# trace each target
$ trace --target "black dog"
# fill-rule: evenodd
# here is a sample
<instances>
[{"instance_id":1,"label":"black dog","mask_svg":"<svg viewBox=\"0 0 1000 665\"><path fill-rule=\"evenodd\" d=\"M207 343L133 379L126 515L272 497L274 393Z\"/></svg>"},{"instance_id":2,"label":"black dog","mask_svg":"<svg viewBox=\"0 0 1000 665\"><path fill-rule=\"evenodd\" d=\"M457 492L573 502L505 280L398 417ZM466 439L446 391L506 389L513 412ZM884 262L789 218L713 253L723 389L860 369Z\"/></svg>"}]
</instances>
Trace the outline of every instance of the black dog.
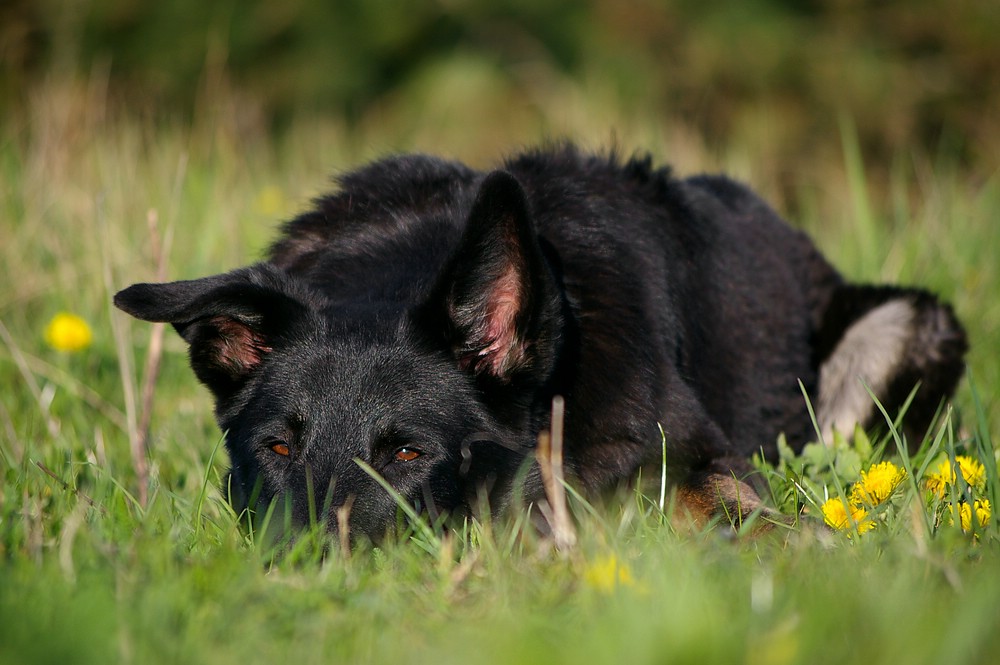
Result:
<instances>
[{"instance_id":1,"label":"black dog","mask_svg":"<svg viewBox=\"0 0 1000 665\"><path fill-rule=\"evenodd\" d=\"M386 159L340 178L340 190L286 226L268 261L222 275L167 284L137 284L117 294L115 305L142 320L171 322L190 345L191 367L213 393L232 464L230 491L237 508L263 508L281 497L298 524L317 514L336 530L335 510L350 501L350 530L377 539L396 521L397 503L355 460L366 463L407 500L431 514L468 514L485 498L495 512L511 500L514 479L548 422L553 395L566 397L566 466L572 482L587 492L599 492L661 462L660 423L667 437L667 463L685 506L696 516L724 510L745 516L761 503L743 482L748 456L761 450L773 456L779 432L799 446L815 437L799 383L806 386L825 434L872 422L874 410L866 384L893 414L919 384L905 421L911 442L919 437L963 373L966 336L949 307L919 289L848 285L810 243L746 188L723 177L674 178L645 158L623 162L563 147L521 154L488 175L448 161L416 155ZM523 487L529 502L542 494L536 465L528 469Z\"/></svg>"}]
</instances>

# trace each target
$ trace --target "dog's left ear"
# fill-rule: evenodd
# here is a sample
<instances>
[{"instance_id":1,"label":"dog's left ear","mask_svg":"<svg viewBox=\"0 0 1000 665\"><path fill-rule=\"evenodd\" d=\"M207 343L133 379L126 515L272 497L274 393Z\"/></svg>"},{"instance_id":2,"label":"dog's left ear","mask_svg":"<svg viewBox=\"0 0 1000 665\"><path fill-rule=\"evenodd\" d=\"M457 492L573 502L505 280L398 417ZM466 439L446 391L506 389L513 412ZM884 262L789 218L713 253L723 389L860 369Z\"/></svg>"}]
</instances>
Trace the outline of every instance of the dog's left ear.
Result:
<instances>
[{"instance_id":1,"label":"dog's left ear","mask_svg":"<svg viewBox=\"0 0 1000 665\"><path fill-rule=\"evenodd\" d=\"M551 270L543 255L524 191L515 177L503 170L488 175L481 184L459 245L425 305L418 313L421 325L427 333L435 337L442 335L461 367L480 377L510 383L517 375L545 373L551 368L560 327L559 323L561 304Z\"/></svg>"},{"instance_id":2,"label":"dog's left ear","mask_svg":"<svg viewBox=\"0 0 1000 665\"><path fill-rule=\"evenodd\" d=\"M300 291L289 277L272 266L261 264L227 273L195 280L158 284L136 284L116 294L113 302L118 308L141 320L171 323L189 345L191 365L199 379L213 391L220 409L251 378L274 348L298 338L314 324L310 318L309 294Z\"/></svg>"}]
</instances>

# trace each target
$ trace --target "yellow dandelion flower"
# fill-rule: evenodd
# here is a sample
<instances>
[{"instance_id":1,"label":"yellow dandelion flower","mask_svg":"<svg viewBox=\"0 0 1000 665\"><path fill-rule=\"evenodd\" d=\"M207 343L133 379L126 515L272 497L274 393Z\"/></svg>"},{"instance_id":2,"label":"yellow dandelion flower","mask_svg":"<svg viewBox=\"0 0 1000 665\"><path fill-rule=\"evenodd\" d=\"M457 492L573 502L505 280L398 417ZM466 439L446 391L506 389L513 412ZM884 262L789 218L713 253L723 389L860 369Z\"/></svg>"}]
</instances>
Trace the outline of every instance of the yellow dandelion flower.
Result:
<instances>
[{"instance_id":1,"label":"yellow dandelion flower","mask_svg":"<svg viewBox=\"0 0 1000 665\"><path fill-rule=\"evenodd\" d=\"M859 533L864 533L874 528L875 524L867 515L867 511L862 507L855 504L848 505L838 497L834 497L827 500L821 507L825 522L833 528L840 530L849 530L855 524Z\"/></svg>"},{"instance_id":2,"label":"yellow dandelion flower","mask_svg":"<svg viewBox=\"0 0 1000 665\"><path fill-rule=\"evenodd\" d=\"M991 506L990 501L986 499L976 500L974 506L976 515L981 527L985 527L991 516Z\"/></svg>"},{"instance_id":3,"label":"yellow dandelion flower","mask_svg":"<svg viewBox=\"0 0 1000 665\"><path fill-rule=\"evenodd\" d=\"M49 346L61 352L75 352L85 349L92 343L92 333L90 327L85 320L74 314L63 312L53 317L46 327L44 333L44 339Z\"/></svg>"},{"instance_id":4,"label":"yellow dandelion flower","mask_svg":"<svg viewBox=\"0 0 1000 665\"><path fill-rule=\"evenodd\" d=\"M959 513L962 531L967 533L971 530L973 513L974 512L979 529L986 527L989 521L991 514L991 506L989 500L983 500L976 500L971 507L969 503L964 502L959 505ZM954 523L952 518L951 523Z\"/></svg>"},{"instance_id":5,"label":"yellow dandelion flower","mask_svg":"<svg viewBox=\"0 0 1000 665\"><path fill-rule=\"evenodd\" d=\"M945 458L938 463L934 470L926 476L925 482L926 488L938 497L944 497L947 489L955 479L955 474L949 459Z\"/></svg>"},{"instance_id":6,"label":"yellow dandelion flower","mask_svg":"<svg viewBox=\"0 0 1000 665\"><path fill-rule=\"evenodd\" d=\"M985 468L983 464L976 459L969 456L960 455L956 457L956 461L959 467L963 477L969 486L981 491L985 486Z\"/></svg>"},{"instance_id":7,"label":"yellow dandelion flower","mask_svg":"<svg viewBox=\"0 0 1000 665\"><path fill-rule=\"evenodd\" d=\"M616 556L612 554L598 559L587 567L584 573L584 580L586 584L604 593L612 593L619 585L632 587L636 586L630 570L627 565L618 563Z\"/></svg>"},{"instance_id":8,"label":"yellow dandelion flower","mask_svg":"<svg viewBox=\"0 0 1000 665\"><path fill-rule=\"evenodd\" d=\"M950 459L945 458L940 461L932 472L926 477L925 484L928 490L940 498L944 497L949 486L955 482L956 475ZM968 485L978 490L982 491L985 485L985 469L982 463L970 456L958 455L955 459L963 478Z\"/></svg>"},{"instance_id":9,"label":"yellow dandelion flower","mask_svg":"<svg viewBox=\"0 0 1000 665\"><path fill-rule=\"evenodd\" d=\"M863 504L871 506L876 506L887 500L906 477L905 470L898 467L891 462L886 461L874 465L867 471L862 471L860 481L853 486L851 493L851 502L857 504Z\"/></svg>"}]
</instances>

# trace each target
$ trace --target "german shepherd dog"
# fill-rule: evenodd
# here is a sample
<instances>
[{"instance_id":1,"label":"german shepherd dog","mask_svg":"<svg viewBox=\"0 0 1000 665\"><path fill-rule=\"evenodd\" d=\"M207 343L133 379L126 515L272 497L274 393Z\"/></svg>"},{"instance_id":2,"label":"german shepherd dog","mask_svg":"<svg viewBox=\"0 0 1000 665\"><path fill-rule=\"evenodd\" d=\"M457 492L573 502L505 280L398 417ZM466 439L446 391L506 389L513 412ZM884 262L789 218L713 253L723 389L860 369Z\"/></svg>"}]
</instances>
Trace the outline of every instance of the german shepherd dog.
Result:
<instances>
[{"instance_id":1,"label":"german shepherd dog","mask_svg":"<svg viewBox=\"0 0 1000 665\"><path fill-rule=\"evenodd\" d=\"M296 524L308 524L311 509L336 532L336 510L350 504L349 533L377 540L397 524L397 501L372 477L372 469L405 500L433 517L475 515L485 501L494 514L519 496L529 502L544 497L534 453L540 432L549 427L553 396L565 397L565 467L571 483L591 496L618 485L662 461L660 425L665 435L667 467L682 507L697 519L722 514L746 517L763 506L746 480L754 452L774 457L779 433L797 448L816 437L800 382L815 407L822 438L876 421L869 388L892 415L912 396L903 428L911 443L919 439L963 374L966 336L950 307L921 289L847 284L802 232L794 230L747 188L722 176L679 178L642 156L592 155L566 144L515 155L490 173L424 155L390 157L340 177L338 190L286 225L266 261L224 274L174 283L133 285L114 296L117 307L144 321L170 322L189 345L191 367L212 393L232 466L227 491L236 510L259 511L280 500Z\"/></svg>"}]
</instances>

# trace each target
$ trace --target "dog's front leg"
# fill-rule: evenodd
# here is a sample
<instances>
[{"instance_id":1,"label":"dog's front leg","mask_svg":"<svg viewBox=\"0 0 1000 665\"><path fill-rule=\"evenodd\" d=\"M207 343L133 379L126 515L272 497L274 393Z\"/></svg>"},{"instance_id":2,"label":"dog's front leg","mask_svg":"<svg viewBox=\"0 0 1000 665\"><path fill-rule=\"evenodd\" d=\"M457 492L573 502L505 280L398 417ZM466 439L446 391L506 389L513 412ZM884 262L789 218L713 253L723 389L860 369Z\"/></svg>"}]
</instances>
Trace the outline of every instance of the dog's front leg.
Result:
<instances>
[{"instance_id":1,"label":"dog's front leg","mask_svg":"<svg viewBox=\"0 0 1000 665\"><path fill-rule=\"evenodd\" d=\"M712 463L708 469L691 473L682 481L677 490L678 510L681 516L690 519L693 525L700 528L714 522L728 522L735 531L742 531L748 524L753 533L771 529L776 524L791 524L795 519L766 507L757 492L744 478L739 469L731 468L724 459Z\"/></svg>"},{"instance_id":2,"label":"dog's front leg","mask_svg":"<svg viewBox=\"0 0 1000 665\"><path fill-rule=\"evenodd\" d=\"M679 514L690 519L696 527L706 525L714 521L729 522L737 532L752 520L754 531L771 528L775 523L790 524L795 520L765 506L757 491L764 491L762 483L755 483L759 489L752 487L756 474L748 460L734 453L734 447L721 428L706 411L690 386L675 375L671 379L663 423L667 449L667 463L674 462L675 477Z\"/></svg>"}]
</instances>

